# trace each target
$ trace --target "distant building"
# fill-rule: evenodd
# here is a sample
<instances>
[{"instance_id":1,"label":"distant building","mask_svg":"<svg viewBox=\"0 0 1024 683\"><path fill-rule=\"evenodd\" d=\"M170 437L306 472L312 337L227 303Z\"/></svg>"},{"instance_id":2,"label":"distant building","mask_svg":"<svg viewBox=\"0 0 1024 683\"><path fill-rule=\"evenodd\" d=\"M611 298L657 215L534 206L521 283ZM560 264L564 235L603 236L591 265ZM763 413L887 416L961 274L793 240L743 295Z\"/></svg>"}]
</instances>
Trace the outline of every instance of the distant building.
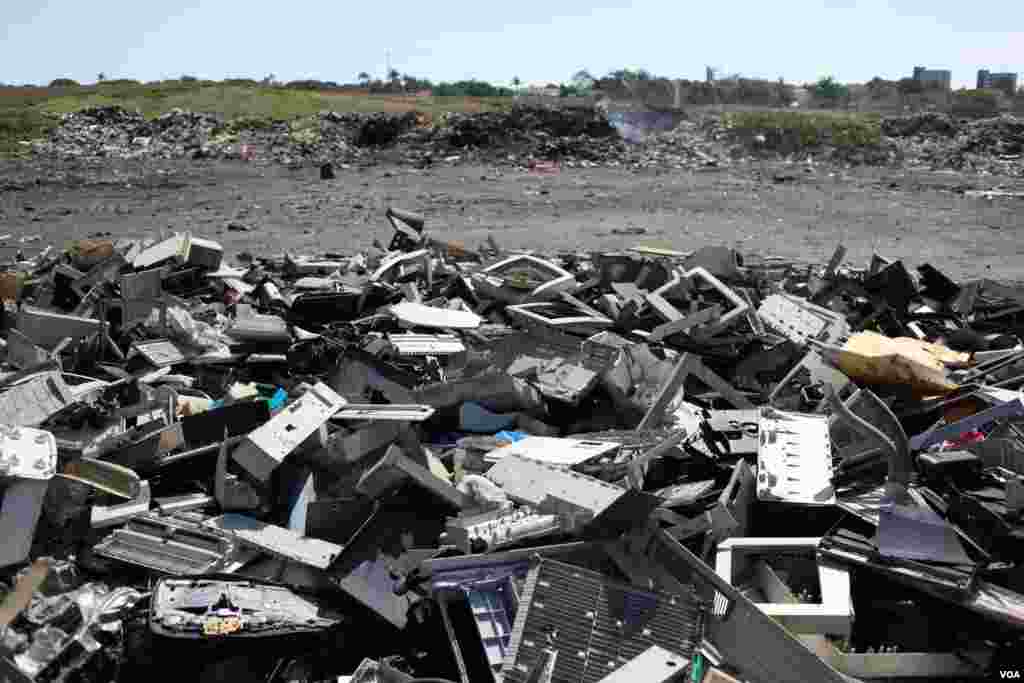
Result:
<instances>
[{"instance_id":1,"label":"distant building","mask_svg":"<svg viewBox=\"0 0 1024 683\"><path fill-rule=\"evenodd\" d=\"M560 89L558 85L552 84L546 85L532 85L528 86L527 91L528 94L535 97L543 97L556 98L560 96Z\"/></svg>"},{"instance_id":2,"label":"distant building","mask_svg":"<svg viewBox=\"0 0 1024 683\"><path fill-rule=\"evenodd\" d=\"M913 72L913 80L919 83L926 88L932 88L949 90L951 86L951 70L939 70L929 69L919 66L915 66Z\"/></svg>"},{"instance_id":3,"label":"distant building","mask_svg":"<svg viewBox=\"0 0 1024 683\"><path fill-rule=\"evenodd\" d=\"M987 70L983 69L978 71L977 80L977 88L999 90L1011 96L1016 93L1018 85L1018 73L993 73Z\"/></svg>"}]
</instances>

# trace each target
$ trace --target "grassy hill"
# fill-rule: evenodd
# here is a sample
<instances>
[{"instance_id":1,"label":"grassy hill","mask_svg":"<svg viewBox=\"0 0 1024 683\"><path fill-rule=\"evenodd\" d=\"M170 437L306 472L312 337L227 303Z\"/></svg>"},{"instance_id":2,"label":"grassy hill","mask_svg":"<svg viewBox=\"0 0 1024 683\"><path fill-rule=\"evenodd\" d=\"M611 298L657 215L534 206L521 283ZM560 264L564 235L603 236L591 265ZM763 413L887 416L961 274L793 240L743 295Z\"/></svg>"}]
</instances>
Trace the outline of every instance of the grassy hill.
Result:
<instances>
[{"instance_id":1,"label":"grassy hill","mask_svg":"<svg viewBox=\"0 0 1024 683\"><path fill-rule=\"evenodd\" d=\"M286 121L327 110L365 113L418 111L434 116L448 112L477 112L504 108L511 104L508 98L420 97L408 95L372 94L366 91L336 91L298 90L281 87L206 81L168 81L142 84L134 82L114 81L96 85L64 88L0 88L0 155L14 154L21 150L20 141L41 137L59 121L59 115L93 106L118 105L130 110L137 110L147 117L154 117L176 108L218 114L229 120L242 117Z\"/></svg>"}]
</instances>

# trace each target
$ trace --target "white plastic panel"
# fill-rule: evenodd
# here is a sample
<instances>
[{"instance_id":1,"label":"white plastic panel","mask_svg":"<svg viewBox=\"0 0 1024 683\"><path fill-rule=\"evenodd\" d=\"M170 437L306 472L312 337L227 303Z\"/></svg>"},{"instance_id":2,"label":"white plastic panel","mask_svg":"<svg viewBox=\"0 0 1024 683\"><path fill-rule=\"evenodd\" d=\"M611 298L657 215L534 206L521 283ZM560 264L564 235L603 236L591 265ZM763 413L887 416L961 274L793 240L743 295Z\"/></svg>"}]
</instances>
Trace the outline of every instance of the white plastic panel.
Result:
<instances>
[{"instance_id":1,"label":"white plastic panel","mask_svg":"<svg viewBox=\"0 0 1024 683\"><path fill-rule=\"evenodd\" d=\"M269 421L251 433L233 454L234 460L261 481L266 481L287 455L300 445L326 421L345 406L347 402L325 384L319 383L297 400L288 405Z\"/></svg>"},{"instance_id":2,"label":"white plastic panel","mask_svg":"<svg viewBox=\"0 0 1024 683\"><path fill-rule=\"evenodd\" d=\"M756 313L768 325L796 343L803 344L810 340L831 344L848 335L849 329L847 322L841 315L815 305L803 299L783 294L775 294L766 298Z\"/></svg>"},{"instance_id":3,"label":"white plastic panel","mask_svg":"<svg viewBox=\"0 0 1024 683\"><path fill-rule=\"evenodd\" d=\"M48 431L8 425L0 425L0 476L48 481L55 474L57 462L57 446L55 437Z\"/></svg>"},{"instance_id":4,"label":"white plastic panel","mask_svg":"<svg viewBox=\"0 0 1024 683\"><path fill-rule=\"evenodd\" d=\"M809 415L767 409L762 413L759 424L758 467L758 499L773 500L812 505L830 505L836 503L835 491L831 484L833 474L832 453L827 416Z\"/></svg>"},{"instance_id":5,"label":"white plastic panel","mask_svg":"<svg viewBox=\"0 0 1024 683\"><path fill-rule=\"evenodd\" d=\"M532 436L490 452L485 455L486 462L496 463L511 454L557 466L571 467L614 452L621 447L619 443L603 441L588 441L573 439Z\"/></svg>"}]
</instances>

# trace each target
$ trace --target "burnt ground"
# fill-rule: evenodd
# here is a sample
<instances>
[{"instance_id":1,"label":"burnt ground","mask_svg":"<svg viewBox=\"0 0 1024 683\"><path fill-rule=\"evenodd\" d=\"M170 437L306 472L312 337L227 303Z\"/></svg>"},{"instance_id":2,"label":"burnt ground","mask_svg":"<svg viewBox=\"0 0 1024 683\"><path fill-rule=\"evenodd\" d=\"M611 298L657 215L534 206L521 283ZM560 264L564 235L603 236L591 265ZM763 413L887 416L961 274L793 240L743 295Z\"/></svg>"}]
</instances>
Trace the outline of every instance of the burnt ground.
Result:
<instances>
[{"instance_id":1,"label":"burnt ground","mask_svg":"<svg viewBox=\"0 0 1024 683\"><path fill-rule=\"evenodd\" d=\"M292 169L231 162L115 162L90 168L53 162L0 162L0 232L17 237L37 235L58 247L68 240L106 233L113 237L156 237L163 231L185 230L220 241L228 252L270 256L284 253L353 253L370 245L375 238L386 244L392 234L382 214L389 205L425 213L432 236L476 247L491 234L504 249L525 248L543 252L620 248L649 242L686 251L706 244L726 244L746 253L824 262L839 242L846 244L850 263L866 265L873 251L917 265L929 261L956 279L984 276L1024 281L1024 199L968 199L963 189L1024 189L1010 180L988 176L868 168L843 170L822 166L752 164L700 171L563 168L557 175L543 176L509 168L456 165L420 170L382 164L365 168L338 168L336 180L320 181L317 168ZM227 230L231 222L249 230Z\"/></svg>"}]
</instances>

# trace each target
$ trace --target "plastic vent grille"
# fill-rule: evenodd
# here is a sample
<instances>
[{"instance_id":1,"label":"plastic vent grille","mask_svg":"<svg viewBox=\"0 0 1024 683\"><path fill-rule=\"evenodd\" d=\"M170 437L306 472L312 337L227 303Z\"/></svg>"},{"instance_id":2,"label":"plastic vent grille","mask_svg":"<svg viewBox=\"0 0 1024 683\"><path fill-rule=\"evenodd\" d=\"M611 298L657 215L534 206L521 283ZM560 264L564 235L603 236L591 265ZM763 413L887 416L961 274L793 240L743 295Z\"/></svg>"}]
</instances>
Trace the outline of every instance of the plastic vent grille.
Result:
<instances>
[{"instance_id":1,"label":"plastic vent grille","mask_svg":"<svg viewBox=\"0 0 1024 683\"><path fill-rule=\"evenodd\" d=\"M657 645L689 658L694 651L701 615L700 602L691 588L685 596L645 591L619 584L600 574L553 561L541 561L529 574L521 599L507 659L502 671L505 683L526 683L536 668L544 665L549 650L557 652L552 680L561 683L596 683L653 645Z\"/></svg>"}]
</instances>

